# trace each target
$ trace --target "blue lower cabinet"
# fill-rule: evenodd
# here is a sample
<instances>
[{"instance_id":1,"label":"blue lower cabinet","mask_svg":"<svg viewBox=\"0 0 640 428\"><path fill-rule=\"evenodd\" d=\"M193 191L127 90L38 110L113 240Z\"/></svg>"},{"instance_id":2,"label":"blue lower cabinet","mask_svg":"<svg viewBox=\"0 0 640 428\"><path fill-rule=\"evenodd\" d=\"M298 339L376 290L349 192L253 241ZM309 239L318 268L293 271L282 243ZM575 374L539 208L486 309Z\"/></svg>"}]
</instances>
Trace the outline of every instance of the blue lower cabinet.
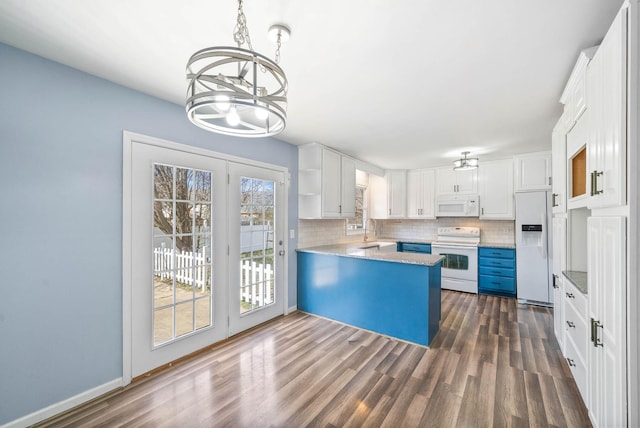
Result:
<instances>
[{"instance_id":1,"label":"blue lower cabinet","mask_svg":"<svg viewBox=\"0 0 640 428\"><path fill-rule=\"evenodd\" d=\"M354 326L423 345L429 345L438 330L441 316L441 286L440 282L441 268L440 263L430 266L299 251L298 262L297 306L302 311L318 315Z\"/></svg>"},{"instance_id":2,"label":"blue lower cabinet","mask_svg":"<svg viewBox=\"0 0 640 428\"><path fill-rule=\"evenodd\" d=\"M431 244L421 243L401 242L397 242L397 252L409 252L422 253L431 254Z\"/></svg>"},{"instance_id":3,"label":"blue lower cabinet","mask_svg":"<svg viewBox=\"0 0 640 428\"><path fill-rule=\"evenodd\" d=\"M479 260L478 267L478 287L479 293L496 295L510 297L516 297L516 270L515 249L503 248L480 247L478 253Z\"/></svg>"}]
</instances>

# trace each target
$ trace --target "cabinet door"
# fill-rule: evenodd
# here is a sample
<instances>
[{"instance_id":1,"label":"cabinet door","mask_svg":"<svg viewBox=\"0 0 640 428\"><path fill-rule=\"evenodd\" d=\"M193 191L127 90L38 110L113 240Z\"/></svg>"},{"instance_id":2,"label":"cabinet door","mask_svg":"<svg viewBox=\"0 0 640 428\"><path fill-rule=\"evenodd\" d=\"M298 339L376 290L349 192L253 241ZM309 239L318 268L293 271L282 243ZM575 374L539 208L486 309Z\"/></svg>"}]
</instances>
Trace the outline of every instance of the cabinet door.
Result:
<instances>
[{"instance_id":1,"label":"cabinet door","mask_svg":"<svg viewBox=\"0 0 640 428\"><path fill-rule=\"evenodd\" d=\"M466 194L478 194L478 169L473 169L471 170L466 170L454 171L455 178L457 186L457 193Z\"/></svg>"},{"instance_id":2,"label":"cabinet door","mask_svg":"<svg viewBox=\"0 0 640 428\"><path fill-rule=\"evenodd\" d=\"M455 193L457 188L457 184L455 172L452 167L442 167L436 169L436 194L448 194Z\"/></svg>"},{"instance_id":3,"label":"cabinet door","mask_svg":"<svg viewBox=\"0 0 640 428\"><path fill-rule=\"evenodd\" d=\"M423 179L422 172L418 170L414 170L412 171L408 171L407 176L407 217L413 218L417 218L421 217L421 212L424 203L423 198Z\"/></svg>"},{"instance_id":4,"label":"cabinet door","mask_svg":"<svg viewBox=\"0 0 640 428\"><path fill-rule=\"evenodd\" d=\"M626 266L625 238L626 234L625 217L614 216L610 217L588 217L588 255L589 313L591 324L591 341L588 345L589 353L588 407L591 419L595 426L624 426L626 422L626 322L626 282L625 278Z\"/></svg>"},{"instance_id":5,"label":"cabinet door","mask_svg":"<svg viewBox=\"0 0 640 428\"><path fill-rule=\"evenodd\" d=\"M406 171L388 171L386 176L387 178L388 201L389 217L392 218L402 218L406 216Z\"/></svg>"},{"instance_id":6,"label":"cabinet door","mask_svg":"<svg viewBox=\"0 0 640 428\"><path fill-rule=\"evenodd\" d=\"M554 214L566 212L566 206L567 194L566 190L567 176L566 178L567 170L567 161L566 136L564 124L566 119L561 118L552 133L552 210Z\"/></svg>"},{"instance_id":7,"label":"cabinet door","mask_svg":"<svg viewBox=\"0 0 640 428\"><path fill-rule=\"evenodd\" d=\"M412 170L407 172L407 217L412 218L435 218L435 170Z\"/></svg>"},{"instance_id":8,"label":"cabinet door","mask_svg":"<svg viewBox=\"0 0 640 428\"><path fill-rule=\"evenodd\" d=\"M369 178L369 210L370 218L375 219L384 219L388 218L387 182L385 177L375 175L371 174Z\"/></svg>"},{"instance_id":9,"label":"cabinet door","mask_svg":"<svg viewBox=\"0 0 640 428\"><path fill-rule=\"evenodd\" d=\"M542 152L540 153L530 154L516 157L516 191L541 190L547 190L551 188L551 156L550 152Z\"/></svg>"},{"instance_id":10,"label":"cabinet door","mask_svg":"<svg viewBox=\"0 0 640 428\"><path fill-rule=\"evenodd\" d=\"M567 221L565 216L554 216L552 223L552 260L553 282L554 304L554 331L558 342L562 351L564 351L564 279L562 273L566 268L566 245Z\"/></svg>"},{"instance_id":11,"label":"cabinet door","mask_svg":"<svg viewBox=\"0 0 640 428\"><path fill-rule=\"evenodd\" d=\"M483 162L479 170L479 190L481 211L480 216L481 219L499 219L510 220L514 219L514 171L512 159Z\"/></svg>"},{"instance_id":12,"label":"cabinet door","mask_svg":"<svg viewBox=\"0 0 640 428\"><path fill-rule=\"evenodd\" d=\"M356 209L355 197L356 181L356 164L354 159L342 155L341 159L341 163L340 208L340 214L342 217L349 218L355 217Z\"/></svg>"},{"instance_id":13,"label":"cabinet door","mask_svg":"<svg viewBox=\"0 0 640 428\"><path fill-rule=\"evenodd\" d=\"M431 219L435 218L435 170L431 169L422 171L422 211L421 217Z\"/></svg>"},{"instance_id":14,"label":"cabinet door","mask_svg":"<svg viewBox=\"0 0 640 428\"><path fill-rule=\"evenodd\" d=\"M323 148L322 153L323 162L322 163L322 217L340 217L341 185L341 155L335 152Z\"/></svg>"},{"instance_id":15,"label":"cabinet door","mask_svg":"<svg viewBox=\"0 0 640 428\"><path fill-rule=\"evenodd\" d=\"M587 147L587 157L589 194L588 207L593 208L624 205L626 201L626 110L627 50L626 9L622 9L603 40L588 69L587 78L590 106L587 114L590 120L590 129Z\"/></svg>"}]
</instances>

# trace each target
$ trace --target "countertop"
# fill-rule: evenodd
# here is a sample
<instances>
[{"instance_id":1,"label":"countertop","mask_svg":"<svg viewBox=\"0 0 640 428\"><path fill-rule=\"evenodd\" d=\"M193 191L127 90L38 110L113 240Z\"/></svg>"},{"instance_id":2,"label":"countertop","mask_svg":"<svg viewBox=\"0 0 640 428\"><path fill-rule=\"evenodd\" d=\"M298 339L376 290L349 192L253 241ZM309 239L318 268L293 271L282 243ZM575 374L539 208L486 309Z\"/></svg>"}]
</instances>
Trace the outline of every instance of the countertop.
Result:
<instances>
[{"instance_id":1,"label":"countertop","mask_svg":"<svg viewBox=\"0 0 640 428\"><path fill-rule=\"evenodd\" d=\"M584 294L588 294L588 289L587 272L577 271L563 271L562 273L580 292Z\"/></svg>"},{"instance_id":2,"label":"countertop","mask_svg":"<svg viewBox=\"0 0 640 428\"><path fill-rule=\"evenodd\" d=\"M479 247L503 248L515 249L516 248L515 243L507 243L487 242L480 242Z\"/></svg>"},{"instance_id":3,"label":"countertop","mask_svg":"<svg viewBox=\"0 0 640 428\"><path fill-rule=\"evenodd\" d=\"M306 252L337 255L342 256L392 262L424 265L429 266L433 266L440 262L444 257L439 255L435 255L420 253L397 252L394 247L393 251L387 250L361 248L367 246L374 245L379 242L388 244L389 246L394 245L396 241L384 240L377 240L379 241L350 243L301 248L297 249L298 252Z\"/></svg>"}]
</instances>

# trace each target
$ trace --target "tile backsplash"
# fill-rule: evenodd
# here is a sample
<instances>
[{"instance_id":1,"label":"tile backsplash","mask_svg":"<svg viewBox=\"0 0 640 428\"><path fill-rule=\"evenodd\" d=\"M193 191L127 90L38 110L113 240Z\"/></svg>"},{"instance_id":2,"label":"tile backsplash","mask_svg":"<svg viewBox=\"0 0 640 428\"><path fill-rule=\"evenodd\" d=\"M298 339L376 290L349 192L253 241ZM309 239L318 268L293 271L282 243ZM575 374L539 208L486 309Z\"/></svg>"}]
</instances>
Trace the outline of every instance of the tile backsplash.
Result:
<instances>
[{"instance_id":1,"label":"tile backsplash","mask_svg":"<svg viewBox=\"0 0 640 428\"><path fill-rule=\"evenodd\" d=\"M369 240L377 238L432 240L436 239L438 227L455 227L464 226L479 227L481 231L481 242L500 243L511 244L515 242L515 221L489 220L480 220L476 218L440 218L435 220L410 220L406 219L390 220L368 220L367 227ZM346 235L345 220L337 219L330 220L299 220L298 231L298 248L356 241L362 240L362 235Z\"/></svg>"},{"instance_id":2,"label":"tile backsplash","mask_svg":"<svg viewBox=\"0 0 640 428\"><path fill-rule=\"evenodd\" d=\"M481 234L481 242L504 243L515 243L515 221L489 220L480 220L476 218L440 218L436 220L376 220L376 232L378 237L387 237L392 238L434 240L436 239L438 227L459 227L463 226L472 227L479 227Z\"/></svg>"}]
</instances>

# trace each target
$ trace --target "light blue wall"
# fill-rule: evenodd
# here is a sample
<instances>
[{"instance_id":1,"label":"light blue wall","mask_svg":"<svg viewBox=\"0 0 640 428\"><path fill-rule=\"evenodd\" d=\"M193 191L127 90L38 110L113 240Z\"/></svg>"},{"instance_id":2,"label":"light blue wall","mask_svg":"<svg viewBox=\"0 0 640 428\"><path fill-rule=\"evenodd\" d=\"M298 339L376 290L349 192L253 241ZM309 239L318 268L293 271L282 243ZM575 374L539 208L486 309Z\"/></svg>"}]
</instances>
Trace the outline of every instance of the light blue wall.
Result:
<instances>
[{"instance_id":1,"label":"light blue wall","mask_svg":"<svg viewBox=\"0 0 640 428\"><path fill-rule=\"evenodd\" d=\"M200 130L187 120L183 107L157 99L0 43L0 222L2 226L0 238L0 425L120 377L122 372L122 131L126 130L176 142L288 167L292 177L289 199L289 229L297 229L297 147L272 139L235 139ZM289 305L296 303L296 251L289 251Z\"/></svg>"}]
</instances>

